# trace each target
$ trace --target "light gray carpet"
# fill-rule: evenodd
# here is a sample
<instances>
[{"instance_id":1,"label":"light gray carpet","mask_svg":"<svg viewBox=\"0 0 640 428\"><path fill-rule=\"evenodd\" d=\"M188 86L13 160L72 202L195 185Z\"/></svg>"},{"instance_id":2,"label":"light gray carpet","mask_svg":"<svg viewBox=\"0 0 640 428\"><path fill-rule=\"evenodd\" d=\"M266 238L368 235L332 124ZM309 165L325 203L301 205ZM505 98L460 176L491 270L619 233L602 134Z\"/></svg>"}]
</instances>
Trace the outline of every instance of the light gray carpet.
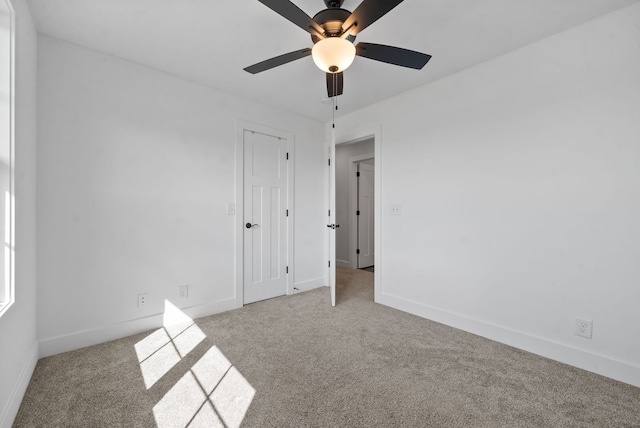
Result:
<instances>
[{"instance_id":1,"label":"light gray carpet","mask_svg":"<svg viewBox=\"0 0 640 428\"><path fill-rule=\"evenodd\" d=\"M373 303L372 273L359 270L338 270L338 306L332 309L327 287L253 304L241 309L196 320L205 338L147 390L135 347L136 343L151 343L162 332L141 334L39 360L14 426L98 427L195 426L215 426L204 419L218 417L231 427L241 420L250 395L242 378L232 377L236 368L255 391L241 425L255 427L640 427L640 389ZM187 332L175 337L178 348L189 350ZM189 390L186 379L207 392ZM163 356L166 346L144 361ZM235 367L230 370L225 358Z\"/></svg>"}]
</instances>

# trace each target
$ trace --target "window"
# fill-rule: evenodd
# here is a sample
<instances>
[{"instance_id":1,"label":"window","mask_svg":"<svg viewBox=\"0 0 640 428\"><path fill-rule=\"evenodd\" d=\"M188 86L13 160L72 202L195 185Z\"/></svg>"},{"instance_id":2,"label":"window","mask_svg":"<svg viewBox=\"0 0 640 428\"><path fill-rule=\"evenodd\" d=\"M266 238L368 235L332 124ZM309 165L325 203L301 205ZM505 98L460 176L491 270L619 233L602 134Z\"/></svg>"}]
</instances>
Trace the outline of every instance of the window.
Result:
<instances>
[{"instance_id":1,"label":"window","mask_svg":"<svg viewBox=\"0 0 640 428\"><path fill-rule=\"evenodd\" d=\"M3 255L0 262L0 316L5 313L14 301L14 256L15 252L14 221L14 183L13 166L14 132L14 32L15 26L14 13L9 0L0 0L0 157L0 236L4 243Z\"/></svg>"}]
</instances>

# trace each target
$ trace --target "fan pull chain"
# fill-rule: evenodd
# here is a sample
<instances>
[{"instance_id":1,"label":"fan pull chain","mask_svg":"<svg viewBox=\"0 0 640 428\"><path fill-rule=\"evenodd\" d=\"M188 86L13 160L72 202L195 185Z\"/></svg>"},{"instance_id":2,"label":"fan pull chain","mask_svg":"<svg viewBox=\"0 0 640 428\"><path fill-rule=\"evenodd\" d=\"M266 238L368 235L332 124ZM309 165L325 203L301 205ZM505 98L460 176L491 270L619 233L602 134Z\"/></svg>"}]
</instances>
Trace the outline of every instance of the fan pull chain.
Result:
<instances>
[{"instance_id":1,"label":"fan pull chain","mask_svg":"<svg viewBox=\"0 0 640 428\"><path fill-rule=\"evenodd\" d=\"M333 84L334 88L334 94L337 94L337 83L338 79L337 74L334 74ZM338 108L338 95L336 95L334 96L335 100L335 109L337 112Z\"/></svg>"},{"instance_id":2,"label":"fan pull chain","mask_svg":"<svg viewBox=\"0 0 640 428\"><path fill-rule=\"evenodd\" d=\"M336 110L338 110L338 100L336 100L336 97L333 97L333 107L335 107L331 109L331 119L333 122L333 127L335 130L336 124Z\"/></svg>"},{"instance_id":3,"label":"fan pull chain","mask_svg":"<svg viewBox=\"0 0 640 428\"><path fill-rule=\"evenodd\" d=\"M331 98L333 98L333 102L334 106L332 117L333 124L332 125L334 129L335 127L335 113L338 109L337 95L335 95ZM332 80L333 90L333 94L337 94L337 76L338 75L334 74Z\"/></svg>"}]
</instances>

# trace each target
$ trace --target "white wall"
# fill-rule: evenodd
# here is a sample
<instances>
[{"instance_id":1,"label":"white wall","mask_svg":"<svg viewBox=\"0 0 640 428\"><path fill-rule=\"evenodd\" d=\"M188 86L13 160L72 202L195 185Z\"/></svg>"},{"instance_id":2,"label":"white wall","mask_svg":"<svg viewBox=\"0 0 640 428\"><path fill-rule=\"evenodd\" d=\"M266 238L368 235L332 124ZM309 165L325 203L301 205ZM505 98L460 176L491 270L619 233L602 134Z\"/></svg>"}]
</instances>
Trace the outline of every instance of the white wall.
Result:
<instances>
[{"instance_id":1,"label":"white wall","mask_svg":"<svg viewBox=\"0 0 640 428\"><path fill-rule=\"evenodd\" d=\"M351 267L352 259L357 256L354 254L350 254L349 247L350 225L350 207L349 202L351 197L355 198L357 195L350 195L351 171L352 165L350 161L351 158L374 153L374 141L370 139L365 141L349 144L340 145L336 147L335 156L336 182L336 224L341 225L336 231L336 262L337 266L347 268Z\"/></svg>"},{"instance_id":2,"label":"white wall","mask_svg":"<svg viewBox=\"0 0 640 428\"><path fill-rule=\"evenodd\" d=\"M36 363L38 355L38 344L36 336L36 218L36 97L37 35L25 0L11 0L16 14L15 77L15 157L16 179L15 185L16 201L16 218L15 303L0 319L0 427L10 427L14 419Z\"/></svg>"},{"instance_id":3,"label":"white wall","mask_svg":"<svg viewBox=\"0 0 640 428\"><path fill-rule=\"evenodd\" d=\"M639 3L444 79L340 118L336 126L337 142L361 127L381 126L381 156L375 159L382 173L382 292L375 296L379 302L448 324L539 354L640 386L640 262L640 26ZM592 340L573 335L576 316L593 320ZM402 216L389 216L389 205L401 204Z\"/></svg>"},{"instance_id":4,"label":"white wall","mask_svg":"<svg viewBox=\"0 0 640 428\"><path fill-rule=\"evenodd\" d=\"M167 74L45 36L39 36L39 53L38 246L38 330L43 356L103 341L153 327L164 308L165 297L182 308L191 308L190 315L202 316L235 307L234 217L227 215L227 204L235 200L235 126L238 119L292 132L295 136L295 259L293 270L296 288L305 289L324 285L324 223L324 124L245 100ZM189 300L176 300L178 285L190 284ZM149 293L146 308L137 308L137 293Z\"/></svg>"}]
</instances>

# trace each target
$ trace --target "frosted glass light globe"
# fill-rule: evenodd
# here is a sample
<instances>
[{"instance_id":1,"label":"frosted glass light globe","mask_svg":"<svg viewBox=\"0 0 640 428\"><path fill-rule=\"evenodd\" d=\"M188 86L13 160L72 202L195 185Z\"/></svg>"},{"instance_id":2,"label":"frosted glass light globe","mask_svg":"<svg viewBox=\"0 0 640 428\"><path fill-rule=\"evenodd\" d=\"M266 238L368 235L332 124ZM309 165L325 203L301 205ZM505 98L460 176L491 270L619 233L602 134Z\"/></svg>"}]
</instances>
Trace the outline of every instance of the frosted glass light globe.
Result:
<instances>
[{"instance_id":1,"label":"frosted glass light globe","mask_svg":"<svg viewBox=\"0 0 640 428\"><path fill-rule=\"evenodd\" d=\"M355 46L348 40L338 37L330 37L321 40L314 45L312 49L312 57L316 65L322 70L329 73L336 73L341 72L348 68L352 63L355 57L356 51Z\"/></svg>"}]
</instances>

